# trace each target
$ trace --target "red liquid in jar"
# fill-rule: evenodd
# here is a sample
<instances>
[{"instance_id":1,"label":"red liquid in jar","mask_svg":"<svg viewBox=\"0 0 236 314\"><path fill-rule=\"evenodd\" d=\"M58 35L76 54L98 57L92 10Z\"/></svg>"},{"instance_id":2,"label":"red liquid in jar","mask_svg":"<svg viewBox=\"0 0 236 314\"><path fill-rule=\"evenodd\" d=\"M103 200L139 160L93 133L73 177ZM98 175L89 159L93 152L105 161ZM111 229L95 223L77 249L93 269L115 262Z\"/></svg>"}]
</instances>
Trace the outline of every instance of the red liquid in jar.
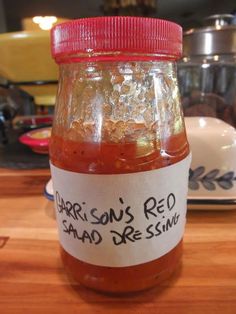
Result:
<instances>
[{"instance_id":1,"label":"red liquid in jar","mask_svg":"<svg viewBox=\"0 0 236 314\"><path fill-rule=\"evenodd\" d=\"M117 174L147 171L168 166L184 159L189 153L189 149L186 138L185 132L172 136L161 142L161 146L162 150L160 150L160 143L155 141L151 141L143 145L137 142L129 142L115 143L103 142L97 143L66 140L56 135L52 135L50 154L53 165L62 169L79 173L100 174ZM182 240L176 247L162 257L147 263L126 267L108 267L92 265L81 261L73 257L69 254L61 247L61 251L62 259L66 269L77 281L86 286L101 291L120 293L130 292L143 290L156 285L169 276L174 270L180 259L182 251Z\"/></svg>"}]
</instances>

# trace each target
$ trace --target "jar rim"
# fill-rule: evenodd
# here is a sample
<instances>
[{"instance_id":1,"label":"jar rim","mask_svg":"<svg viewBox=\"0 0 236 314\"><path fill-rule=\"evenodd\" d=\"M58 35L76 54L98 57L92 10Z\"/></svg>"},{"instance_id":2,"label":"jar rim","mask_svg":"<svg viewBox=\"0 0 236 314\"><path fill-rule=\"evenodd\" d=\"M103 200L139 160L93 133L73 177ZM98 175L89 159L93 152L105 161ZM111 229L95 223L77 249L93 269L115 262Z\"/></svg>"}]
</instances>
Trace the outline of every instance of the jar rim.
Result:
<instances>
[{"instance_id":1,"label":"jar rim","mask_svg":"<svg viewBox=\"0 0 236 314\"><path fill-rule=\"evenodd\" d=\"M61 55L55 58L58 64L65 64L85 62L157 62L166 61L173 62L176 60L176 56L164 54L157 54L137 53L133 53L118 51L113 51L111 52L97 52L81 53L73 54Z\"/></svg>"}]
</instances>

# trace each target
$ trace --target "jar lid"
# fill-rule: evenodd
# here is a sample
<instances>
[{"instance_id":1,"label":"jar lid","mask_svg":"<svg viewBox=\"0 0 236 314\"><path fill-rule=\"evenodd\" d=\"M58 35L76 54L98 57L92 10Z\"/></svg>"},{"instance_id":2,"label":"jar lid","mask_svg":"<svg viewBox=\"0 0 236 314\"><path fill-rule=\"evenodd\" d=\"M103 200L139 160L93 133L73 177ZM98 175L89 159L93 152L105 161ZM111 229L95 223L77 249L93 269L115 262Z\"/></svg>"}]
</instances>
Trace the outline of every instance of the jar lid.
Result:
<instances>
[{"instance_id":1,"label":"jar lid","mask_svg":"<svg viewBox=\"0 0 236 314\"><path fill-rule=\"evenodd\" d=\"M132 17L121 17L115 16L109 17L84 18L56 25L52 30L51 35L51 42L52 54L58 63L60 63L69 56L81 53L92 53L113 52L154 54L171 57L175 59L181 57L182 51L182 29L179 25L169 21L154 18Z\"/></svg>"}]
</instances>

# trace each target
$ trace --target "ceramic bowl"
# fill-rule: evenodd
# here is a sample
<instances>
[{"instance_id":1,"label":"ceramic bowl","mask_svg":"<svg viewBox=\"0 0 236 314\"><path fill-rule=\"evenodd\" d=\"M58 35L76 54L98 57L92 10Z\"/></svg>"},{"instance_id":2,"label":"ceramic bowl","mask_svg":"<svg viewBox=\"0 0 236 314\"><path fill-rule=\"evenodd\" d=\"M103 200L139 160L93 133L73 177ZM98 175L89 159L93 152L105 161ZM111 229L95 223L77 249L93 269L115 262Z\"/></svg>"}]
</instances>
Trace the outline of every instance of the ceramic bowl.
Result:
<instances>
[{"instance_id":1,"label":"ceramic bowl","mask_svg":"<svg viewBox=\"0 0 236 314\"><path fill-rule=\"evenodd\" d=\"M185 120L187 134L192 153L192 160L189 178L189 198L193 200L200 200L222 202L222 201L235 202L236 196L236 131L233 127L221 120L215 118L205 117L187 117Z\"/></svg>"}]
</instances>

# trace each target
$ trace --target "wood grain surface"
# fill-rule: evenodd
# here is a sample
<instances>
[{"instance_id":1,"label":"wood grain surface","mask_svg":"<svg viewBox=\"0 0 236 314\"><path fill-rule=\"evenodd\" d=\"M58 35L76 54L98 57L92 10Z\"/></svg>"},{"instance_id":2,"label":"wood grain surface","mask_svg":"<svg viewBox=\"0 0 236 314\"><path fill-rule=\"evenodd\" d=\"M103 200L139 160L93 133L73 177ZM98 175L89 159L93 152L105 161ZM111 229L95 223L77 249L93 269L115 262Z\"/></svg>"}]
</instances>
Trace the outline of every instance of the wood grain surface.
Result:
<instances>
[{"instance_id":1,"label":"wood grain surface","mask_svg":"<svg viewBox=\"0 0 236 314\"><path fill-rule=\"evenodd\" d=\"M65 275L59 254L56 225L53 208L53 204L43 197L42 192L49 175L48 170L26 171L14 171L0 170L0 297L0 314L18 313L31 314L77 313L81 314L96 313L100 314L113 313L133 313L137 314L144 313L152 314L165 313L185 314L220 313L236 313L236 211L215 211L188 212L188 220L184 240L184 253L182 263L172 278L165 282L160 286L146 292L122 297L107 296L93 292L78 285Z\"/></svg>"}]
</instances>

